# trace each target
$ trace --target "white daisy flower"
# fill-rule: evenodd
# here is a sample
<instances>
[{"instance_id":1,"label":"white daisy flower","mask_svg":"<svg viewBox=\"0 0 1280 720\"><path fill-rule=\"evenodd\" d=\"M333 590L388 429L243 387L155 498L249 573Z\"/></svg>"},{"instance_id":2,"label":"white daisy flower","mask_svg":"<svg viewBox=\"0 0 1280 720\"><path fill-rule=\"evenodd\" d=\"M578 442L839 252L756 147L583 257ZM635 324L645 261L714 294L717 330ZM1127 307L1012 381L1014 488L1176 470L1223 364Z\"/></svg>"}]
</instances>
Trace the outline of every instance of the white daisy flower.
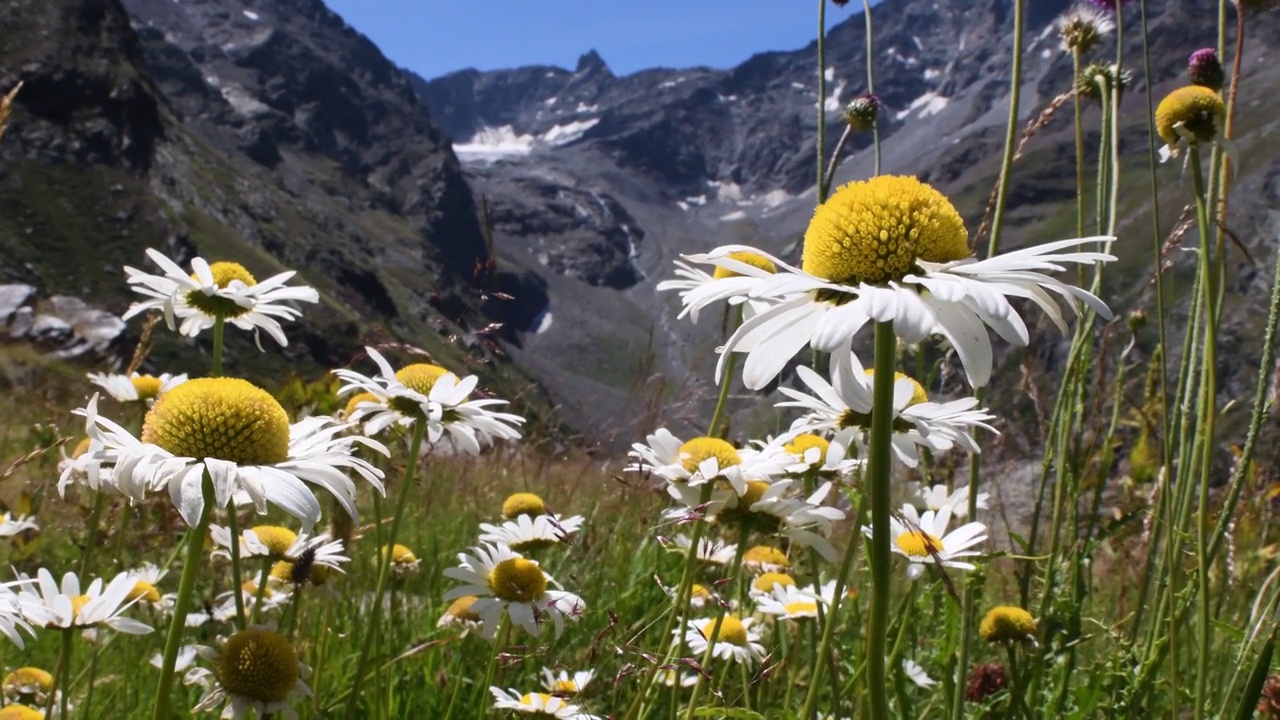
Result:
<instances>
[{"instance_id":1,"label":"white daisy flower","mask_svg":"<svg viewBox=\"0 0 1280 720\"><path fill-rule=\"evenodd\" d=\"M630 472L648 472L672 483L679 483L694 487L720 479L731 485L738 494L744 493L746 480L772 477L784 471L785 460L776 454L765 455L755 448L735 448L725 440L711 437L698 437L684 443L664 428L648 436L645 443L634 443L629 455L634 461L624 469Z\"/></svg>"},{"instance_id":2,"label":"white daisy flower","mask_svg":"<svg viewBox=\"0 0 1280 720\"><path fill-rule=\"evenodd\" d=\"M952 517L959 519L966 516L968 512L969 496L969 489L967 485L962 485L953 492L949 492L946 485L942 484L930 486L918 484L916 493L925 506L926 510L939 511L946 507L950 508ZM980 509L988 509L989 493L978 493L976 507Z\"/></svg>"},{"instance_id":3,"label":"white daisy flower","mask_svg":"<svg viewBox=\"0 0 1280 720\"><path fill-rule=\"evenodd\" d=\"M19 717L36 718L44 717L43 709L50 706L51 699L53 711L49 717L60 717L60 704L63 692L54 690L55 681L53 675L42 668L31 666L17 668L6 675L1 685L3 692L4 706L24 705L30 708L40 708Z\"/></svg>"},{"instance_id":4,"label":"white daisy flower","mask_svg":"<svg viewBox=\"0 0 1280 720\"><path fill-rule=\"evenodd\" d=\"M715 514L716 523L729 527L744 527L749 530L768 535L776 534L789 538L793 543L816 549L830 563L839 558L834 548L828 540L834 523L844 519L846 513L836 508L823 505L833 486L831 482L825 482L806 499L790 495L792 489L799 489L800 483L793 479L782 479L771 482L762 480L747 481L744 495L735 497Z\"/></svg>"},{"instance_id":5,"label":"white daisy flower","mask_svg":"<svg viewBox=\"0 0 1280 720\"><path fill-rule=\"evenodd\" d=\"M1221 95L1210 88L1198 85L1189 85L1172 90L1158 105L1155 115L1155 127L1158 135L1166 143L1159 151L1162 162L1182 156L1194 144L1211 144L1219 146L1231 159L1233 165L1238 166L1235 147L1223 133L1225 117L1225 104Z\"/></svg>"},{"instance_id":6,"label":"white daisy flower","mask_svg":"<svg viewBox=\"0 0 1280 720\"><path fill-rule=\"evenodd\" d=\"M174 672L184 672L190 668L195 662L197 655L197 646L193 645L184 645L179 648L174 669ZM150 664L158 669L163 669L163 653L155 653L149 660Z\"/></svg>"},{"instance_id":7,"label":"white daisy flower","mask_svg":"<svg viewBox=\"0 0 1280 720\"><path fill-rule=\"evenodd\" d=\"M205 694L193 708L192 712L210 711L223 706L221 718L259 718L273 716L294 719L298 717L291 704L312 694L306 682L310 675L310 668L301 662L291 641L267 627L251 626L227 638L220 648L197 646L196 651L200 658L212 664L214 668L197 667L189 670L184 679L186 685L199 685L206 688Z\"/></svg>"},{"instance_id":8,"label":"white daisy flower","mask_svg":"<svg viewBox=\"0 0 1280 720\"><path fill-rule=\"evenodd\" d=\"M445 576L465 583L447 592L443 599L450 600L469 595L478 597L471 609L482 618L484 635L490 638L500 623L501 615L505 611L513 622L531 635L538 636L542 624L549 619L554 625L557 638L562 633L566 617L576 621L585 609L582 599L572 593L549 589L549 585L559 587L555 580L541 569L537 562L523 557L505 546L488 544L472 548L472 553L459 553L460 567L444 569Z\"/></svg>"},{"instance_id":9,"label":"white daisy flower","mask_svg":"<svg viewBox=\"0 0 1280 720\"><path fill-rule=\"evenodd\" d=\"M172 609L176 600L176 593L161 593L158 588L160 582L167 573L152 563L145 563L137 568L127 571L134 580L134 586L126 597L126 601L131 603L135 602L161 612L166 612Z\"/></svg>"},{"instance_id":10,"label":"white daisy flower","mask_svg":"<svg viewBox=\"0 0 1280 720\"><path fill-rule=\"evenodd\" d=\"M127 320L136 315L153 310L163 311L169 329L175 329L175 318L182 321L178 329L183 336L192 337L214 326L219 315L238 328L256 333L264 329L281 347L288 344L279 320L294 320L302 314L288 302L319 302L317 290L306 286L286 287L285 283L296 274L293 270L278 274L260 283L241 265L231 262L216 262L211 265L199 257L191 259L191 274L184 271L170 259L153 249L147 249L147 256L164 271L164 275L154 275L128 266L124 268L132 289L150 299L133 303L121 319Z\"/></svg>"},{"instance_id":11,"label":"white daisy flower","mask_svg":"<svg viewBox=\"0 0 1280 720\"><path fill-rule=\"evenodd\" d=\"M759 545L749 548L743 555L742 563L743 567L754 573L787 573L791 567L789 559L785 553L777 548L766 545Z\"/></svg>"},{"instance_id":12,"label":"white daisy flower","mask_svg":"<svg viewBox=\"0 0 1280 720\"><path fill-rule=\"evenodd\" d=\"M232 621L239 615L233 590L227 590L218 594L214 599L210 614L211 619L223 623ZM269 613L287 604L292 599L292 594L287 588L272 588L272 583L268 582L261 590L261 607L258 614ZM241 583L240 591L242 604L247 618L252 615L259 596L259 585L251 579Z\"/></svg>"},{"instance_id":13,"label":"white daisy flower","mask_svg":"<svg viewBox=\"0 0 1280 720\"><path fill-rule=\"evenodd\" d=\"M970 522L950 532L946 531L952 515L949 508L918 514L914 506L907 504L902 507L902 521L895 517L890 518L893 551L908 558L908 576L914 580L922 576L926 565L937 564L958 569L971 570L975 566L958 559L981 555L981 551L969 549L986 541L986 526L979 522ZM873 530L869 527L863 527L864 536L871 537Z\"/></svg>"},{"instance_id":14,"label":"white daisy flower","mask_svg":"<svg viewBox=\"0 0 1280 720\"><path fill-rule=\"evenodd\" d=\"M792 620L817 618L819 599L811 589L801 589L793 585L775 584L771 592L766 594L758 594L754 597L758 612L765 614ZM829 607L830 603L823 598L824 605Z\"/></svg>"},{"instance_id":15,"label":"white daisy flower","mask_svg":"<svg viewBox=\"0 0 1280 720\"><path fill-rule=\"evenodd\" d=\"M742 379L749 389L763 389L805 345L826 353L847 345L863 327L875 321L893 322L897 337L915 344L932 334L944 336L955 348L973 387L987 385L992 370L992 349L984 324L1014 344L1025 346L1029 341L1028 329L1010 302L1010 298L1032 299L1065 333L1066 325L1058 297L1077 313L1077 301L1086 303L1105 319L1113 317L1105 304L1090 293L1045 274L1063 270L1065 264L1089 265L1116 259L1107 253L1072 249L1079 246L1113 241L1110 237L1079 238L1027 248L980 261L970 254L964 222L949 201L935 190L912 177L882 176L841 186L817 211L806 232L802 268L796 268L757 248L735 245L720 247L707 254L683 256L695 264L729 267L731 253L750 252L766 258L778 268L777 274L754 278L741 292L749 298L773 301L773 307L745 321L724 344L716 376L718 381L730 352L747 353ZM703 302L686 296L686 303Z\"/></svg>"},{"instance_id":16,"label":"white daisy flower","mask_svg":"<svg viewBox=\"0 0 1280 720\"><path fill-rule=\"evenodd\" d=\"M660 281L655 288L659 292L674 290L678 291L683 307L678 319L688 315L692 322L696 323L700 309L721 300L725 300L731 305L743 305L744 318L748 318L768 308L770 303L750 299L746 294L754 284L753 280L775 274L776 268L772 262L760 255L749 253L734 253L727 257L726 265L716 267L712 274L680 260L675 261L675 274L682 279Z\"/></svg>"},{"instance_id":17,"label":"white daisy flower","mask_svg":"<svg viewBox=\"0 0 1280 720\"><path fill-rule=\"evenodd\" d=\"M553 695L545 693L521 693L515 689L507 690L497 687L490 687L490 691L495 700L494 708L542 718L554 718L558 720L600 720L597 716L584 712L581 708Z\"/></svg>"},{"instance_id":18,"label":"white daisy flower","mask_svg":"<svg viewBox=\"0 0 1280 720\"><path fill-rule=\"evenodd\" d=\"M786 573L772 572L766 572L755 577L748 589L748 597L754 600L771 595L776 588L796 587L796 581L792 576Z\"/></svg>"},{"instance_id":19,"label":"white daisy flower","mask_svg":"<svg viewBox=\"0 0 1280 720\"><path fill-rule=\"evenodd\" d=\"M118 574L106 587L100 577L83 590L76 572L67 572L59 585L47 569L40 568L34 583L19 592L19 608L30 622L49 628L87 628L105 625L117 631L129 634L146 634L153 631L152 627L141 622L121 615L132 603L128 600L136 585L134 577L128 572Z\"/></svg>"},{"instance_id":20,"label":"white daisy flower","mask_svg":"<svg viewBox=\"0 0 1280 720\"><path fill-rule=\"evenodd\" d=\"M339 396L368 393L372 399L360 401L348 409L349 419L363 423L366 432L373 435L392 425L408 426L419 420L427 423L426 439L433 444L447 432L454 445L473 455L479 454L482 444L491 444L497 440L516 440L521 436L514 426L523 424L524 418L514 414L491 411L490 406L505 405L507 401L496 399L467 400L477 386L478 378L473 375L462 379L441 367L425 363L415 363L396 371L376 349L367 346L366 352L379 368L379 376L371 377L348 369L337 369L332 372L346 383L338 392Z\"/></svg>"},{"instance_id":21,"label":"white daisy flower","mask_svg":"<svg viewBox=\"0 0 1280 720\"><path fill-rule=\"evenodd\" d=\"M681 688L687 688L695 686L699 679L698 675L691 673L678 673L673 669L667 668L659 670L658 682L667 687L671 687L678 684Z\"/></svg>"},{"instance_id":22,"label":"white daisy flower","mask_svg":"<svg viewBox=\"0 0 1280 720\"><path fill-rule=\"evenodd\" d=\"M17 588L21 591L34 585L30 580L21 579L16 582L0 584L0 632L21 649L25 649L25 641L19 630L25 631L30 637L35 637L33 626L44 627L54 616L52 609L46 607L42 600L29 593L15 592L12 588Z\"/></svg>"},{"instance_id":23,"label":"white daisy flower","mask_svg":"<svg viewBox=\"0 0 1280 720\"><path fill-rule=\"evenodd\" d=\"M291 425L283 408L270 394L243 380L232 378L204 378L188 381L165 394L146 415L140 440L116 423L98 415L96 394L80 413L86 417L88 435L101 444L101 449L90 453L90 462L111 467L116 485L135 502L141 502L147 493L167 488L176 508L189 525L195 526L203 511L202 478L207 471L214 484L216 506L224 509L234 500L238 506L252 504L259 514L266 514L268 501L299 519L309 529L321 516L321 506L308 484L326 489L353 518L357 516L355 501L356 487L345 471L353 471L381 493L383 472L354 453L357 445L387 455L387 448L368 438L343 432L349 428L324 415L308 418Z\"/></svg>"},{"instance_id":24,"label":"white daisy flower","mask_svg":"<svg viewBox=\"0 0 1280 720\"><path fill-rule=\"evenodd\" d=\"M461 631L461 635L465 636L473 630L481 632L481 636L485 635L483 628L483 619L472 608L478 597L468 595L455 598L437 622L437 628L455 628ZM487 634L493 635L496 630Z\"/></svg>"},{"instance_id":25,"label":"white daisy flower","mask_svg":"<svg viewBox=\"0 0 1280 720\"><path fill-rule=\"evenodd\" d=\"M118 374L88 373L88 377L91 382L101 388L113 399L120 402L134 402L141 401L151 405L157 397L188 380L187 374L174 375L165 373L158 376L144 375L134 372L129 375Z\"/></svg>"},{"instance_id":26,"label":"white daisy flower","mask_svg":"<svg viewBox=\"0 0 1280 720\"><path fill-rule=\"evenodd\" d=\"M919 687L923 688L927 688L937 684L937 681L930 678L922 666L909 659L904 659L902 662L903 671L909 680Z\"/></svg>"},{"instance_id":27,"label":"white daisy flower","mask_svg":"<svg viewBox=\"0 0 1280 720\"><path fill-rule=\"evenodd\" d=\"M715 618L689 620L683 629L676 628L674 641L677 646L682 632L686 645L695 657L701 657L706 651L708 644L712 645L712 656L751 666L765 657L766 652L761 642L761 636L752 618L742 618L725 614L718 625Z\"/></svg>"},{"instance_id":28,"label":"white daisy flower","mask_svg":"<svg viewBox=\"0 0 1280 720\"><path fill-rule=\"evenodd\" d=\"M74 448L69 455L65 450L65 446L59 446L60 459L57 467L59 474L58 491L61 498L65 499L68 485L81 485L95 492L104 486L117 490L114 481L112 466L102 464L97 454L104 449L102 442L85 436Z\"/></svg>"},{"instance_id":29,"label":"white daisy flower","mask_svg":"<svg viewBox=\"0 0 1280 720\"><path fill-rule=\"evenodd\" d=\"M292 530L282 526L260 525L245 529L240 533L239 556L242 560L247 558L260 557L283 558L288 550L298 541L298 534ZM215 557L230 558L231 536L229 527L211 524L210 529L210 538L216 548L212 553Z\"/></svg>"},{"instance_id":30,"label":"white daisy flower","mask_svg":"<svg viewBox=\"0 0 1280 720\"><path fill-rule=\"evenodd\" d=\"M527 515L519 515L513 520L509 520L499 525L480 523L481 534L478 539L483 543L504 544L518 552L534 551L554 546L567 541L569 534L573 532L548 515L531 516ZM571 525L575 531L582 519L576 518L579 522Z\"/></svg>"},{"instance_id":31,"label":"white daisy flower","mask_svg":"<svg viewBox=\"0 0 1280 720\"><path fill-rule=\"evenodd\" d=\"M779 438L772 438L764 444L761 452L786 452L791 461L786 468L787 474L800 475L810 473L825 477L844 478L861 469L866 464L864 460L849 455L848 451L852 443L860 433L860 429L851 428L835 433L831 440L821 435L794 430ZM797 421L798 427L804 428L804 421Z\"/></svg>"},{"instance_id":32,"label":"white daisy flower","mask_svg":"<svg viewBox=\"0 0 1280 720\"><path fill-rule=\"evenodd\" d=\"M541 671L542 682L544 689L555 695L570 696L582 693L594 677L595 670L577 671L572 673L562 670L557 673L549 668L544 667Z\"/></svg>"},{"instance_id":33,"label":"white daisy flower","mask_svg":"<svg viewBox=\"0 0 1280 720\"><path fill-rule=\"evenodd\" d=\"M24 515L15 517L8 512L5 512L0 515L0 537L11 537L29 530L39 530L39 527L35 520L29 516Z\"/></svg>"},{"instance_id":34,"label":"white daisy flower","mask_svg":"<svg viewBox=\"0 0 1280 720\"><path fill-rule=\"evenodd\" d=\"M421 562L410 548L402 544L397 543L392 546L389 567L392 573L399 578L417 571ZM375 565L381 561L381 555L375 555L374 560ZM384 545L381 550L384 555L388 549Z\"/></svg>"},{"instance_id":35,"label":"white daisy flower","mask_svg":"<svg viewBox=\"0 0 1280 720\"><path fill-rule=\"evenodd\" d=\"M919 446L935 452L944 452L956 447L977 454L981 449L972 436L973 429L980 428L999 434L987 423L995 417L978 407L975 397L940 403L930 402L922 386L904 374L900 374L894 385L894 412L892 445L899 460L912 468L919 463ZM783 387L778 389L792 400L777 403L777 407L794 407L807 411L806 415L792 425L790 433L856 429L858 442L863 442L869 429L873 399L873 374L866 371L852 351L842 350L831 355L831 383L808 367L796 367L797 374L813 394Z\"/></svg>"},{"instance_id":36,"label":"white daisy flower","mask_svg":"<svg viewBox=\"0 0 1280 720\"><path fill-rule=\"evenodd\" d=\"M701 537L699 540L696 558L699 562L712 565L729 566L735 559L737 548L736 544L728 544L716 538ZM693 541L688 536L678 535L671 539L659 538L660 542L669 549L687 556Z\"/></svg>"}]
</instances>

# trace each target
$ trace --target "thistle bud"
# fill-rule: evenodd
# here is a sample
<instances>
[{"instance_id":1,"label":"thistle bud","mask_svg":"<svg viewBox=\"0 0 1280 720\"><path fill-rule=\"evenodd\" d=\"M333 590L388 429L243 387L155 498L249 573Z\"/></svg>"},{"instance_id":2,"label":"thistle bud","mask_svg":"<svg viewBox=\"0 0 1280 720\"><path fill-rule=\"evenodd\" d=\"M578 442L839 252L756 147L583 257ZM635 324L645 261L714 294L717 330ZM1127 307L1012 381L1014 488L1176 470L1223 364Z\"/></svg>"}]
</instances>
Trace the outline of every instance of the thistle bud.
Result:
<instances>
[{"instance_id":1,"label":"thistle bud","mask_svg":"<svg viewBox=\"0 0 1280 720\"><path fill-rule=\"evenodd\" d=\"M985 663L974 666L968 675L965 690L965 697L969 702L980 703L999 692L1007 685L1007 675L1003 664L994 663Z\"/></svg>"},{"instance_id":2,"label":"thistle bud","mask_svg":"<svg viewBox=\"0 0 1280 720\"><path fill-rule=\"evenodd\" d=\"M853 98L844 109L843 116L846 123L854 130L860 132L866 132L875 127L881 103L878 97L871 93L861 93Z\"/></svg>"},{"instance_id":3,"label":"thistle bud","mask_svg":"<svg viewBox=\"0 0 1280 720\"><path fill-rule=\"evenodd\" d=\"M1101 104L1105 98L1110 98L1112 88L1118 88L1121 98L1132 76L1128 70L1120 71L1115 64L1100 62L1094 62L1085 67L1077 78L1076 91L1080 96Z\"/></svg>"},{"instance_id":4,"label":"thistle bud","mask_svg":"<svg viewBox=\"0 0 1280 720\"><path fill-rule=\"evenodd\" d=\"M1221 90L1225 82L1225 73L1214 48L1205 48L1196 51L1190 55L1188 63L1188 73L1192 84L1206 87L1215 91Z\"/></svg>"}]
</instances>

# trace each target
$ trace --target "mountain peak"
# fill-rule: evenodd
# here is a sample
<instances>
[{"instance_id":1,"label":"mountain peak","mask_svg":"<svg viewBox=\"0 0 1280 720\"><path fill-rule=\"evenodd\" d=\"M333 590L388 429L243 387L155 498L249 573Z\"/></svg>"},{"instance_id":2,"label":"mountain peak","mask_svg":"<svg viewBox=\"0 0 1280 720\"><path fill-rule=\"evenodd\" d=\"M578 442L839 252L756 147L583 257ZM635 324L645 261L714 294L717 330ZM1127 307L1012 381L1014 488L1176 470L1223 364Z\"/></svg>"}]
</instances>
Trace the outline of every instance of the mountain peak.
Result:
<instances>
[{"instance_id":1,"label":"mountain peak","mask_svg":"<svg viewBox=\"0 0 1280 720\"><path fill-rule=\"evenodd\" d=\"M608 72L607 64L595 49L592 49L579 57L575 71L578 74L582 73L603 71Z\"/></svg>"}]
</instances>

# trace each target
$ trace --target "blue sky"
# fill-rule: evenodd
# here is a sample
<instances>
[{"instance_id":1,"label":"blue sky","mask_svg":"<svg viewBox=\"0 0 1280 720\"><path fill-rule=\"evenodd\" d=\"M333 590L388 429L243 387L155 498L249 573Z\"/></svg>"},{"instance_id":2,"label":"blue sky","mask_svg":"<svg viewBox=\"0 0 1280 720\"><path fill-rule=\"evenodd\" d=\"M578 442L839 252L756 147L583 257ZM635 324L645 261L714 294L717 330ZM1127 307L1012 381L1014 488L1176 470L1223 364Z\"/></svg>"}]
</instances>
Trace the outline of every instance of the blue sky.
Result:
<instances>
[{"instance_id":1,"label":"blue sky","mask_svg":"<svg viewBox=\"0 0 1280 720\"><path fill-rule=\"evenodd\" d=\"M557 0L326 0L348 23L371 38L391 60L428 78L471 66L484 70L535 64L556 65L572 69L579 55L594 47L617 75L655 66L678 67L701 65L729 68L759 51L799 49L816 37L816 3L787 0ZM842 9L828 4L828 26L848 17L859 3L854 2Z\"/></svg>"}]
</instances>

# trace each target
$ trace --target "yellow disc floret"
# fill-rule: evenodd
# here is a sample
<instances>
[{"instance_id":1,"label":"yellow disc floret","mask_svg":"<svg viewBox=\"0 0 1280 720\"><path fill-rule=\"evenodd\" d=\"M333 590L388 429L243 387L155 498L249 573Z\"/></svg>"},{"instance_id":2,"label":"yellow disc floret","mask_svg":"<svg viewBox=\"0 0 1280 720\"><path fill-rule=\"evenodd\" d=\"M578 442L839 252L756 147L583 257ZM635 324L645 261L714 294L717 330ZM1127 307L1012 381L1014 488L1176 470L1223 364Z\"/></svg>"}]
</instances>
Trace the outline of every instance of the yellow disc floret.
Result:
<instances>
[{"instance_id":1,"label":"yellow disc floret","mask_svg":"<svg viewBox=\"0 0 1280 720\"><path fill-rule=\"evenodd\" d=\"M1155 124L1158 135L1168 146L1177 146L1181 138L1176 126L1181 125L1200 142L1210 142L1217 136L1225 111L1224 101L1217 93L1204 86L1192 85L1174 90L1161 101L1156 111Z\"/></svg>"},{"instance_id":2,"label":"yellow disc floret","mask_svg":"<svg viewBox=\"0 0 1280 720\"><path fill-rule=\"evenodd\" d=\"M72 611L72 625L79 625L79 615L92 599L89 595L77 595L70 598L70 602Z\"/></svg>"},{"instance_id":3,"label":"yellow disc floret","mask_svg":"<svg viewBox=\"0 0 1280 720\"><path fill-rule=\"evenodd\" d=\"M744 251L728 253L727 258L746 264L772 274L777 272L776 264L760 254ZM723 267L717 266L712 277L719 279L741 276L742 274Z\"/></svg>"},{"instance_id":4,"label":"yellow disc floret","mask_svg":"<svg viewBox=\"0 0 1280 720\"><path fill-rule=\"evenodd\" d=\"M824 463L830 444L826 439L814 434L803 434L797 436L785 445L785 450L794 455L804 458L810 449L817 448L819 452L817 463Z\"/></svg>"},{"instance_id":5,"label":"yellow disc floret","mask_svg":"<svg viewBox=\"0 0 1280 720\"><path fill-rule=\"evenodd\" d=\"M79 441L73 450L70 456L73 459L79 458L88 451L92 440L86 436Z\"/></svg>"},{"instance_id":6,"label":"yellow disc floret","mask_svg":"<svg viewBox=\"0 0 1280 720\"><path fill-rule=\"evenodd\" d=\"M343 417L349 418L356 409L359 404L363 402L379 402L377 396L370 392L362 392L352 396L348 401L343 412Z\"/></svg>"},{"instance_id":7,"label":"yellow disc floret","mask_svg":"<svg viewBox=\"0 0 1280 720\"><path fill-rule=\"evenodd\" d=\"M208 295L201 291L193 290L186 294L185 299L188 304L207 315L234 318L246 313L250 309L240 305L230 298ZM246 286L256 285L256 280L252 274L240 264L232 262L215 262L209 266L215 285L222 290L228 288L234 280Z\"/></svg>"},{"instance_id":8,"label":"yellow disc floret","mask_svg":"<svg viewBox=\"0 0 1280 720\"><path fill-rule=\"evenodd\" d=\"M282 635L262 628L249 628L232 636L221 649L218 670L218 680L228 695L239 696L266 703L284 702L293 691L300 672L297 653L292 643Z\"/></svg>"},{"instance_id":9,"label":"yellow disc floret","mask_svg":"<svg viewBox=\"0 0 1280 720\"><path fill-rule=\"evenodd\" d=\"M163 384L160 378L150 375L140 375L129 378L137 394L139 400L147 400L156 398L160 393Z\"/></svg>"},{"instance_id":10,"label":"yellow disc floret","mask_svg":"<svg viewBox=\"0 0 1280 720\"><path fill-rule=\"evenodd\" d=\"M910 557L924 557L942 551L944 546L940 539L933 535L920 530L910 530L899 535L895 541L899 549Z\"/></svg>"},{"instance_id":11,"label":"yellow disc floret","mask_svg":"<svg viewBox=\"0 0 1280 720\"><path fill-rule=\"evenodd\" d=\"M812 600L799 600L788 603L783 606L784 610L788 615L793 617L804 616L817 616L817 602Z\"/></svg>"},{"instance_id":12,"label":"yellow disc floret","mask_svg":"<svg viewBox=\"0 0 1280 720\"><path fill-rule=\"evenodd\" d=\"M780 585L784 587L794 587L796 584L795 580L789 575L783 573L771 572L766 572L757 577L752 584L752 588L757 591L767 593L772 593L775 585Z\"/></svg>"},{"instance_id":13,"label":"yellow disc floret","mask_svg":"<svg viewBox=\"0 0 1280 720\"><path fill-rule=\"evenodd\" d=\"M542 498L534 493L520 492L513 494L506 498L502 505L501 512L504 519L514 519L522 515L533 517L547 514L546 506Z\"/></svg>"},{"instance_id":14,"label":"yellow disc floret","mask_svg":"<svg viewBox=\"0 0 1280 720\"><path fill-rule=\"evenodd\" d=\"M559 679L555 681L553 692L560 695L573 695L578 693L579 689L577 683L571 679Z\"/></svg>"},{"instance_id":15,"label":"yellow disc floret","mask_svg":"<svg viewBox=\"0 0 1280 720\"><path fill-rule=\"evenodd\" d=\"M699 601L704 603L712 600L713 596L706 586L698 583L694 583L691 589L690 599Z\"/></svg>"},{"instance_id":16,"label":"yellow disc floret","mask_svg":"<svg viewBox=\"0 0 1280 720\"><path fill-rule=\"evenodd\" d=\"M521 698L520 705L530 708L544 708L552 701L553 696L547 693L526 693ZM535 713L542 717L543 713ZM548 714L547 717L555 717Z\"/></svg>"},{"instance_id":17,"label":"yellow disc floret","mask_svg":"<svg viewBox=\"0 0 1280 720\"><path fill-rule=\"evenodd\" d=\"M290 425L286 412L269 393L242 379L230 378L205 378L187 381L161 396L147 413L142 430L142 442L156 445L176 456L200 459L212 458L244 465L266 465L281 462L288 458Z\"/></svg>"},{"instance_id":18,"label":"yellow disc floret","mask_svg":"<svg viewBox=\"0 0 1280 720\"><path fill-rule=\"evenodd\" d=\"M148 603L153 605L161 601L161 596L158 590L152 583L142 580L137 580L134 586L126 597L126 601L130 602L137 601Z\"/></svg>"},{"instance_id":19,"label":"yellow disc floret","mask_svg":"<svg viewBox=\"0 0 1280 720\"><path fill-rule=\"evenodd\" d=\"M0 720L44 720L45 715L41 712L24 705L8 705L0 709Z\"/></svg>"},{"instance_id":20,"label":"yellow disc floret","mask_svg":"<svg viewBox=\"0 0 1280 720\"><path fill-rule=\"evenodd\" d=\"M28 666L19 668L6 675L2 683L4 694L9 695L29 695L37 693L47 693L52 690L54 681L52 674L40 668Z\"/></svg>"},{"instance_id":21,"label":"yellow disc floret","mask_svg":"<svg viewBox=\"0 0 1280 720\"><path fill-rule=\"evenodd\" d=\"M743 564L750 569L760 569L767 570L771 568L790 568L790 562L784 553L778 549L770 546L754 546L747 550L743 557Z\"/></svg>"},{"instance_id":22,"label":"yellow disc floret","mask_svg":"<svg viewBox=\"0 0 1280 720\"><path fill-rule=\"evenodd\" d=\"M446 611L446 615L460 622L480 622L482 617L471 608L478 599L476 596L462 596L453 601Z\"/></svg>"},{"instance_id":23,"label":"yellow disc floret","mask_svg":"<svg viewBox=\"0 0 1280 720\"><path fill-rule=\"evenodd\" d=\"M297 539L297 534L289 528L267 525L254 526L251 530L258 539L266 548L269 554L274 557L283 557Z\"/></svg>"},{"instance_id":24,"label":"yellow disc floret","mask_svg":"<svg viewBox=\"0 0 1280 720\"><path fill-rule=\"evenodd\" d=\"M394 565L401 565L412 564L417 562L416 556L407 546L397 543L392 546L390 562ZM387 551L384 545L383 554Z\"/></svg>"},{"instance_id":25,"label":"yellow disc floret","mask_svg":"<svg viewBox=\"0 0 1280 720\"><path fill-rule=\"evenodd\" d=\"M704 638L710 643L723 642L742 647L746 647L749 641L747 629L738 617L731 615L725 615L717 626L716 620L708 620L702 623L699 629Z\"/></svg>"},{"instance_id":26,"label":"yellow disc floret","mask_svg":"<svg viewBox=\"0 0 1280 720\"><path fill-rule=\"evenodd\" d=\"M690 473L697 472L700 464L710 458L716 458L720 470L740 464L741 460L739 455L732 445L722 439L704 436L692 439L681 445L678 452L683 468Z\"/></svg>"},{"instance_id":27,"label":"yellow disc floret","mask_svg":"<svg viewBox=\"0 0 1280 720\"><path fill-rule=\"evenodd\" d=\"M496 597L506 601L523 603L538 599L545 594L547 586L547 578L536 562L517 557L504 560L498 563L489 574L488 582L489 588Z\"/></svg>"},{"instance_id":28,"label":"yellow disc floret","mask_svg":"<svg viewBox=\"0 0 1280 720\"><path fill-rule=\"evenodd\" d=\"M1017 642L1033 639L1037 631L1037 622L1028 611L1016 606L998 606L991 609L984 617L980 625L980 632L983 638L989 642Z\"/></svg>"},{"instance_id":29,"label":"yellow disc floret","mask_svg":"<svg viewBox=\"0 0 1280 720\"><path fill-rule=\"evenodd\" d=\"M404 367L395 373L395 378L408 388L424 395L429 394L436 381L450 371L435 365L424 363L415 363Z\"/></svg>"},{"instance_id":30,"label":"yellow disc floret","mask_svg":"<svg viewBox=\"0 0 1280 720\"><path fill-rule=\"evenodd\" d=\"M969 258L968 235L961 217L947 198L927 184L909 176L881 176L865 181L857 181L842 186L824 203L818 207L804 237L802 269L810 274L835 283L882 283L901 279L915 268L918 261L943 263Z\"/></svg>"}]
</instances>

